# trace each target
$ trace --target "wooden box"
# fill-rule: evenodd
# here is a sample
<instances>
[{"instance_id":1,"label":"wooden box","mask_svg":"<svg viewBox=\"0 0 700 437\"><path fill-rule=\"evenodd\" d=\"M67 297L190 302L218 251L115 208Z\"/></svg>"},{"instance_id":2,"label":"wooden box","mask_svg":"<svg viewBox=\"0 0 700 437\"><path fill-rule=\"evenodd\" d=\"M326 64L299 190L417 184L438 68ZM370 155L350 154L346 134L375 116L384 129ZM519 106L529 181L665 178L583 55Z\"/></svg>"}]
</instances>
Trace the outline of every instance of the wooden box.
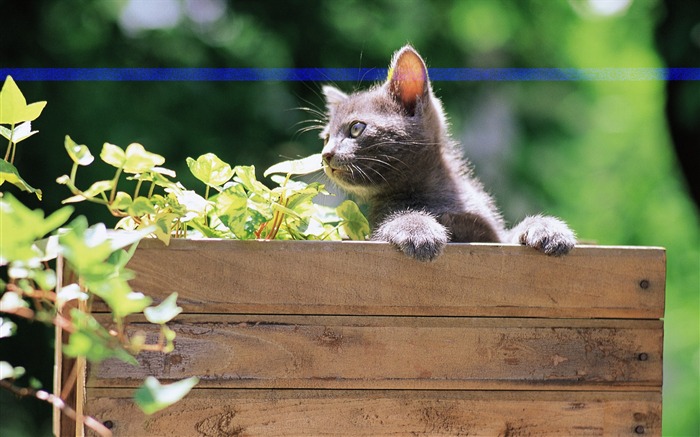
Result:
<instances>
[{"instance_id":1,"label":"wooden box","mask_svg":"<svg viewBox=\"0 0 700 437\"><path fill-rule=\"evenodd\" d=\"M79 408L110 426L115 436L138 436L463 435L479 436L660 435L665 264L664 249L581 246L562 258L547 257L528 247L479 244L450 244L437 262L422 263L411 260L382 243L332 242L173 240L168 248L157 241L143 241L129 265L138 274L131 286L159 300L177 290L184 312L168 325L178 333L174 353L141 353L138 368L114 360L86 370L86 383L78 387ZM184 400L161 412L145 417L131 401L134 389L150 374L164 383L198 375L202 381ZM133 329L155 331L141 320L133 319ZM97 316L109 325L107 314Z\"/></svg>"}]
</instances>

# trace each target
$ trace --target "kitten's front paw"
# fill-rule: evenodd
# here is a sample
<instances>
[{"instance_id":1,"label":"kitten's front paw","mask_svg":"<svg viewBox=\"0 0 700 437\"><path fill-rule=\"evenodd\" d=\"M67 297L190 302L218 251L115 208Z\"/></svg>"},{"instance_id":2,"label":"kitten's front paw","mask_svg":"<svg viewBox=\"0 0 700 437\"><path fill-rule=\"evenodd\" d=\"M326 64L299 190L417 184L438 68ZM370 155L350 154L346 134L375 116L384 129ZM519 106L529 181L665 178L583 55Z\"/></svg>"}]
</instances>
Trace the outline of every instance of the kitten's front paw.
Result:
<instances>
[{"instance_id":1,"label":"kitten's front paw","mask_svg":"<svg viewBox=\"0 0 700 437\"><path fill-rule=\"evenodd\" d=\"M558 219L551 217L536 216L534 217L529 217L515 228L520 231L518 238L520 243L534 248L543 252L548 255L559 256L567 254L576 244L576 239L574 234L565 223Z\"/></svg>"},{"instance_id":2,"label":"kitten's front paw","mask_svg":"<svg viewBox=\"0 0 700 437\"><path fill-rule=\"evenodd\" d=\"M444 247L449 240L449 235L447 229L436 221L434 217L426 213L420 212L405 212L395 214L384 221L373 234L373 239L389 242L408 256L420 261L431 261L435 259L441 254Z\"/></svg>"}]
</instances>

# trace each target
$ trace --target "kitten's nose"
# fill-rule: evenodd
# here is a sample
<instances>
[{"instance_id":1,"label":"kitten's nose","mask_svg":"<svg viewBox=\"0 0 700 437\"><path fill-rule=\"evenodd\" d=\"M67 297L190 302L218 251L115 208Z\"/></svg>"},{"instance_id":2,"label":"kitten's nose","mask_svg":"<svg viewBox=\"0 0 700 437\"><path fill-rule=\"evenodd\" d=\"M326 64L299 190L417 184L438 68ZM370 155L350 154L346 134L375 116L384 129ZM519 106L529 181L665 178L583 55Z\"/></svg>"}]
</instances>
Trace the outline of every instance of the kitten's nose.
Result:
<instances>
[{"instance_id":1,"label":"kitten's nose","mask_svg":"<svg viewBox=\"0 0 700 437\"><path fill-rule=\"evenodd\" d=\"M322 154L322 158L324 163L329 164L334 156L335 156L335 152L331 150L327 150L329 151L323 151Z\"/></svg>"}]
</instances>

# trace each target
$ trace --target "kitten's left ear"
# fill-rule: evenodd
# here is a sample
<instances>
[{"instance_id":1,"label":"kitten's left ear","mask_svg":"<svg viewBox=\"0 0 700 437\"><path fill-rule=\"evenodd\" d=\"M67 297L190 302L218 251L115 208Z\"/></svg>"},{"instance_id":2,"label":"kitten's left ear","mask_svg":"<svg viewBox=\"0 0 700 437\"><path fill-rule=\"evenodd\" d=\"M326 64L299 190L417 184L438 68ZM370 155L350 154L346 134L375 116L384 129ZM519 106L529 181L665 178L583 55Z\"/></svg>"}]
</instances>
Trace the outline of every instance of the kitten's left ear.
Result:
<instances>
[{"instance_id":1,"label":"kitten's left ear","mask_svg":"<svg viewBox=\"0 0 700 437\"><path fill-rule=\"evenodd\" d=\"M325 97L328 110L333 110L335 106L347 99L348 95L336 88L332 86L328 85L323 85L322 91Z\"/></svg>"},{"instance_id":2,"label":"kitten's left ear","mask_svg":"<svg viewBox=\"0 0 700 437\"><path fill-rule=\"evenodd\" d=\"M429 91L429 86L427 70L425 63L418 53L409 44L398 51L394 56L390 67L387 81L387 85L390 93L403 107L409 115L414 115L418 99L427 96Z\"/></svg>"}]
</instances>

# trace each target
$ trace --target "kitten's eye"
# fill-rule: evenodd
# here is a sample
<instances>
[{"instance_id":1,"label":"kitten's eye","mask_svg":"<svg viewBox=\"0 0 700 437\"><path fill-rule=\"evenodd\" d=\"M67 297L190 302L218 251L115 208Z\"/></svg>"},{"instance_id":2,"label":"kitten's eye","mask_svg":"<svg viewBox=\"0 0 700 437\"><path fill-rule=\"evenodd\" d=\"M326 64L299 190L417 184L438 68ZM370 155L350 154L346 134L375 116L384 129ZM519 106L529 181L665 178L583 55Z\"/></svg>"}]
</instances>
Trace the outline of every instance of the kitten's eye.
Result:
<instances>
[{"instance_id":1,"label":"kitten's eye","mask_svg":"<svg viewBox=\"0 0 700 437\"><path fill-rule=\"evenodd\" d=\"M350 126L349 133L352 138L356 138L360 136L363 132L366 127L366 124L361 122L355 122Z\"/></svg>"}]
</instances>

